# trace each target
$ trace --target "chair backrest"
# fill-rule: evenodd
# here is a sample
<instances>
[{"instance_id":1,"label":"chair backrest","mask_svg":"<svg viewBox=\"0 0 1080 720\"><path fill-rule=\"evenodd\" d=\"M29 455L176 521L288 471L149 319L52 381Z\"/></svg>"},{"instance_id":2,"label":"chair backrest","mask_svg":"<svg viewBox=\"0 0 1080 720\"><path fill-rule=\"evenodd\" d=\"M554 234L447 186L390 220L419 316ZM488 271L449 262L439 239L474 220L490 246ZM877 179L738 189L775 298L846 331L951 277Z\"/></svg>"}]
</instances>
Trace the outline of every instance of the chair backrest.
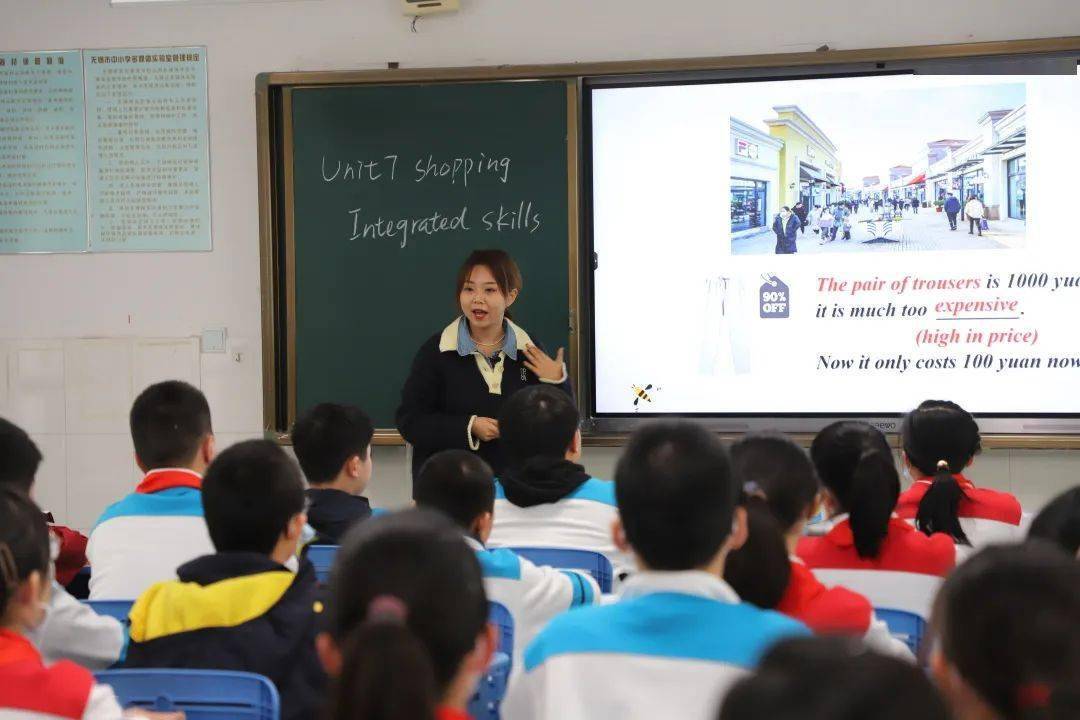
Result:
<instances>
[{"instance_id":1,"label":"chair backrest","mask_svg":"<svg viewBox=\"0 0 1080 720\"><path fill-rule=\"evenodd\" d=\"M535 564L564 569L582 570L589 573L597 582L602 593L612 592L613 570L611 563L606 556L598 552L579 549L540 547L515 547L508 548Z\"/></svg>"},{"instance_id":2,"label":"chair backrest","mask_svg":"<svg viewBox=\"0 0 1080 720\"><path fill-rule=\"evenodd\" d=\"M319 583L324 584L328 582L330 573L332 567L337 553L339 549L339 545L309 545L306 550L306 556L313 566Z\"/></svg>"},{"instance_id":3,"label":"chair backrest","mask_svg":"<svg viewBox=\"0 0 1080 720\"><path fill-rule=\"evenodd\" d=\"M155 711L184 711L187 720L278 720L280 715L280 702L277 690L271 681L263 676L251 673L205 670L124 669L99 672L95 676L99 682L112 686L122 707L134 706Z\"/></svg>"},{"instance_id":4,"label":"chair backrest","mask_svg":"<svg viewBox=\"0 0 1080 720\"><path fill-rule=\"evenodd\" d=\"M814 568L813 573L818 580L829 586L839 585L859 593L867 597L872 606L897 609L913 613L925 619L929 618L934 599L943 581L941 577L918 573L878 570L859 570Z\"/></svg>"},{"instance_id":5,"label":"chair backrest","mask_svg":"<svg viewBox=\"0 0 1080 720\"><path fill-rule=\"evenodd\" d=\"M506 691L510 672L511 660L508 654L500 652L493 657L486 673L481 679L476 692L468 706L468 714L475 720L499 720L500 716L499 708Z\"/></svg>"},{"instance_id":6,"label":"chair backrest","mask_svg":"<svg viewBox=\"0 0 1080 720\"><path fill-rule=\"evenodd\" d=\"M500 632L500 638L497 651L503 653L513 656L514 644L514 623L512 615L506 607L499 603L491 601L489 604L489 621L497 626Z\"/></svg>"},{"instance_id":7,"label":"chair backrest","mask_svg":"<svg viewBox=\"0 0 1080 720\"><path fill-rule=\"evenodd\" d=\"M906 644L913 654L917 656L925 633L926 623L924 619L915 613L888 608L875 608L876 617L885 622L893 636Z\"/></svg>"},{"instance_id":8,"label":"chair backrest","mask_svg":"<svg viewBox=\"0 0 1080 720\"><path fill-rule=\"evenodd\" d=\"M129 614L135 600L83 600L82 602L91 608L98 614L115 618L126 625Z\"/></svg>"}]
</instances>

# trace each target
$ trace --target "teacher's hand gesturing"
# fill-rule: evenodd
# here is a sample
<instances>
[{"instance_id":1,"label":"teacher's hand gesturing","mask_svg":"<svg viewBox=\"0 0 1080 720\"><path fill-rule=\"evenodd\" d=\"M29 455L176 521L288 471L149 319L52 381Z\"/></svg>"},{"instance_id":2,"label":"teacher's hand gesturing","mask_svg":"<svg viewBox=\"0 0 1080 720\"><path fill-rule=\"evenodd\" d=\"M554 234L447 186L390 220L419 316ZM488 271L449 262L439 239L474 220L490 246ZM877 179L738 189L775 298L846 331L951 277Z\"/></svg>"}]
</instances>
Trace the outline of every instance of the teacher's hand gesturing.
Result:
<instances>
[{"instance_id":1,"label":"teacher's hand gesturing","mask_svg":"<svg viewBox=\"0 0 1080 720\"><path fill-rule=\"evenodd\" d=\"M485 417L478 417L473 421L472 430L472 435L481 441L487 442L499 438L499 428L498 421L494 419Z\"/></svg>"},{"instance_id":2,"label":"teacher's hand gesturing","mask_svg":"<svg viewBox=\"0 0 1080 720\"><path fill-rule=\"evenodd\" d=\"M527 345L525 349L526 360L522 363L539 378L553 382L558 382L562 380L564 372L564 349L560 347L554 360L536 346Z\"/></svg>"}]
</instances>

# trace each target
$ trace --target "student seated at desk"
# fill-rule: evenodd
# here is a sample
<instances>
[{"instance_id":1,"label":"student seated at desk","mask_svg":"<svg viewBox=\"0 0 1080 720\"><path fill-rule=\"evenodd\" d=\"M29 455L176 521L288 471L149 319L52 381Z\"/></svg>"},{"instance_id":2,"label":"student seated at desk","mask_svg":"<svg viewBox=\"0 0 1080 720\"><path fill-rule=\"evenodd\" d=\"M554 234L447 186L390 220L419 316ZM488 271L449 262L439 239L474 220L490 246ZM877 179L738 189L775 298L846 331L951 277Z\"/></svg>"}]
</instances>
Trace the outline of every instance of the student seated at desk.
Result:
<instances>
[{"instance_id":1,"label":"student seated at desk","mask_svg":"<svg viewBox=\"0 0 1080 720\"><path fill-rule=\"evenodd\" d=\"M49 603L51 567L49 531L41 511L27 496L9 487L0 486L0 717L24 720L39 719L118 720L122 717L178 718L183 714L157 714L134 710L123 714L113 691L108 685L97 683L89 671L67 660L48 665L26 635L42 623Z\"/></svg>"},{"instance_id":2,"label":"student seated at desk","mask_svg":"<svg viewBox=\"0 0 1080 720\"><path fill-rule=\"evenodd\" d=\"M303 559L295 575L284 564L294 557L305 522L303 482L297 467L281 448L271 441L253 440L236 444L222 453L209 468L202 487L206 521L217 552L194 559L177 568L179 579L155 584L137 600L131 611L130 643L125 666L145 668L195 668L245 671L266 675L281 693L282 720L317 717L325 678L315 653L317 582L309 561Z\"/></svg>"},{"instance_id":3,"label":"student seated at desk","mask_svg":"<svg viewBox=\"0 0 1080 720\"><path fill-rule=\"evenodd\" d=\"M205 397L197 388L180 381L168 381L149 386L135 400L130 415L130 424L137 465L146 474L134 492L107 508L91 532L86 554L92 567L89 599L133 599L153 583L175 577L175 569L184 562L214 551L203 516L201 496L202 475L215 455L215 445L209 407Z\"/></svg>"},{"instance_id":4,"label":"student seated at desk","mask_svg":"<svg viewBox=\"0 0 1080 720\"><path fill-rule=\"evenodd\" d=\"M1037 541L1019 544L990 546L974 554L945 581L935 605L931 639L930 673L952 707L956 720L1062 720L1080 717L1080 564L1055 548Z\"/></svg>"},{"instance_id":5,"label":"student seated at desk","mask_svg":"<svg viewBox=\"0 0 1080 720\"><path fill-rule=\"evenodd\" d=\"M816 472L806 452L790 440L779 435L751 435L734 444L731 449L734 473L743 481L750 496L747 500L750 531L747 543L729 556L725 576L741 597L799 620L818 633L855 635L863 639L869 647L884 653L911 660L912 654L905 644L892 636L887 625L876 617L870 602L865 596L841 586L828 587L820 581L795 553L807 520L815 514L820 495L820 489ZM758 588L770 575L787 578L774 602L759 603L743 587ZM771 549L773 545L781 546L778 552Z\"/></svg>"},{"instance_id":6,"label":"student seated at desk","mask_svg":"<svg viewBox=\"0 0 1080 720\"><path fill-rule=\"evenodd\" d=\"M894 514L900 491L899 478L890 448L883 434L871 425L862 422L842 421L827 426L815 438L811 446L811 457L825 490L825 501L834 524L829 532L819 537L803 537L797 545L797 553L809 568L894 571L940 576L948 574L955 564L956 551L950 536L940 533L928 537Z\"/></svg>"},{"instance_id":7,"label":"student seated at desk","mask_svg":"<svg viewBox=\"0 0 1080 720\"><path fill-rule=\"evenodd\" d=\"M345 536L330 583L325 628L317 640L319 655L332 681L329 713L319 717L338 720L471 720L465 710L498 644L497 629L488 623L488 603L475 553L461 541L461 530L440 514L425 510L408 510L364 522Z\"/></svg>"},{"instance_id":8,"label":"student seated at desk","mask_svg":"<svg viewBox=\"0 0 1080 720\"><path fill-rule=\"evenodd\" d=\"M616 579L628 575L633 569L633 559L614 546L611 528L618 516L615 499L614 483L590 476L580 464L582 443L579 427L580 416L571 398L564 392L552 386L538 385L518 391L505 402L499 417L501 440L507 464L496 485L495 521L490 540L493 547L520 546L552 547L591 550L603 554L611 561Z\"/></svg>"},{"instance_id":9,"label":"student seated at desk","mask_svg":"<svg viewBox=\"0 0 1080 720\"><path fill-rule=\"evenodd\" d=\"M517 720L580 720L596 718L701 720L714 717L716 706L730 685L754 667L766 649L784 637L809 633L805 626L793 619L743 603L722 578L727 554L742 544L746 538L745 511L737 506L739 491L727 455L718 438L696 424L668 422L650 425L634 433L617 465L615 480L621 523L616 529L616 544L635 555L640 571L624 583L618 603L576 610L556 617L526 649L524 673L509 689L503 716Z\"/></svg>"},{"instance_id":10,"label":"student seated at desk","mask_svg":"<svg viewBox=\"0 0 1080 720\"><path fill-rule=\"evenodd\" d=\"M596 581L585 572L540 567L506 549L489 550L485 546L493 524L494 484L491 469L479 456L464 450L446 450L431 456L421 468L414 486L414 495L417 506L442 512L461 528L465 541L478 555L489 600L502 604L510 613L514 621L513 668L520 669L524 648L550 619L572 608L595 603L601 595Z\"/></svg>"},{"instance_id":11,"label":"student seated at desk","mask_svg":"<svg viewBox=\"0 0 1080 720\"><path fill-rule=\"evenodd\" d=\"M53 580L44 620L26 635L38 649L47 664L62 659L70 660L90 669L104 669L115 663L121 655L124 643L123 629L117 619L99 615L90 608L69 595L60 584ZM36 473L43 458L35 442L20 428L0 417L0 488L10 488L32 498ZM62 543L55 533L55 528L50 523L51 543L56 552L63 554Z\"/></svg>"},{"instance_id":12,"label":"student seated at desk","mask_svg":"<svg viewBox=\"0 0 1080 720\"><path fill-rule=\"evenodd\" d=\"M977 487L963 474L981 450L981 438L977 423L972 415L956 404L948 401L927 400L905 417L901 427L904 465L914 482L898 499L897 514L928 535L939 531L950 535L957 544L977 548L991 543L1016 542L1022 539L1021 521L1022 509L1018 500L1009 493Z\"/></svg>"},{"instance_id":13,"label":"student seated at desk","mask_svg":"<svg viewBox=\"0 0 1080 720\"><path fill-rule=\"evenodd\" d=\"M317 534L311 543L336 545L347 530L355 523L369 518L372 514L370 503L363 495L371 479L373 468L371 446L374 430L370 419L359 407L332 403L322 403L311 408L295 422L291 435L294 452L309 484L306 494L309 501L308 522Z\"/></svg>"}]
</instances>

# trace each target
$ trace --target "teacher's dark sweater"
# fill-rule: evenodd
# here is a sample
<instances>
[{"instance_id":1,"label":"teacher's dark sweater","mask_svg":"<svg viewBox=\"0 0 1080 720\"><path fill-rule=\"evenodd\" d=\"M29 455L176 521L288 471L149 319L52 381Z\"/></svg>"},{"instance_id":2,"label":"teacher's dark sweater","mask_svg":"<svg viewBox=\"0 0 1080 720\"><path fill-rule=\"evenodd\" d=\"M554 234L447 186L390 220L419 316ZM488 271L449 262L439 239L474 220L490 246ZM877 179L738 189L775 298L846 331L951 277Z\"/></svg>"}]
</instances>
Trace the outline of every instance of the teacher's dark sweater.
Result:
<instances>
[{"instance_id":1,"label":"teacher's dark sweater","mask_svg":"<svg viewBox=\"0 0 1080 720\"><path fill-rule=\"evenodd\" d=\"M507 325L516 342L504 352L501 383L496 394L479 368L476 354L461 355L458 350L458 330L459 318L442 332L431 337L418 350L402 390L402 400L396 415L397 426L402 435L413 447L412 473L414 480L422 464L433 454L446 449L469 449L468 428L471 416L498 418L503 402L516 391L542 381L523 364L525 345L531 344L543 350L542 346L533 340L519 327L507 321ZM478 453L491 467L497 476L505 465L500 441L480 442ZM559 387L573 397L568 377Z\"/></svg>"}]
</instances>

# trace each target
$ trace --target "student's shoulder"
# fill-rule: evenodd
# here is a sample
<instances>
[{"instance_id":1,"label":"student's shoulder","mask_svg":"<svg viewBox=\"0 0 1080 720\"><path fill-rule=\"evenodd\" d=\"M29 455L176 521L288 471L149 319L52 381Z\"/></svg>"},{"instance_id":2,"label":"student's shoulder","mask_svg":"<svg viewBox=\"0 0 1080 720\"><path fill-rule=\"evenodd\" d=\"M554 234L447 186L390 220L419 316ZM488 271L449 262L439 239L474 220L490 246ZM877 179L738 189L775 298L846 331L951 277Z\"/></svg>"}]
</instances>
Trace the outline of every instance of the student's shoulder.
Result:
<instances>
[{"instance_id":1,"label":"student's shoulder","mask_svg":"<svg viewBox=\"0 0 1080 720\"><path fill-rule=\"evenodd\" d=\"M175 517L203 517L203 511L200 490L193 488L173 488L169 492L149 493L132 493L107 507L97 521L95 529L109 520L126 517L150 517L154 518Z\"/></svg>"},{"instance_id":2,"label":"student's shoulder","mask_svg":"<svg viewBox=\"0 0 1080 720\"><path fill-rule=\"evenodd\" d=\"M528 562L512 551L506 548L496 548L477 551L476 556L481 568L482 576L486 579L498 579L521 580L524 564Z\"/></svg>"},{"instance_id":3,"label":"student's shoulder","mask_svg":"<svg viewBox=\"0 0 1080 720\"><path fill-rule=\"evenodd\" d=\"M968 511L966 515L975 519L983 519L996 521L1019 526L1022 518L1022 507L1018 499L1012 493L986 488L975 488L966 492L973 507L964 509Z\"/></svg>"},{"instance_id":4,"label":"student's shoulder","mask_svg":"<svg viewBox=\"0 0 1080 720\"><path fill-rule=\"evenodd\" d=\"M614 482L594 477L590 477L565 499L572 499L590 501L613 507L616 507L615 486Z\"/></svg>"},{"instance_id":5,"label":"student's shoulder","mask_svg":"<svg viewBox=\"0 0 1080 720\"><path fill-rule=\"evenodd\" d=\"M956 546L952 537L944 533L935 533L929 536L912 528L912 532L906 533L901 537L906 548L902 556L907 566L899 569L914 572L944 576L948 574L956 565Z\"/></svg>"}]
</instances>

